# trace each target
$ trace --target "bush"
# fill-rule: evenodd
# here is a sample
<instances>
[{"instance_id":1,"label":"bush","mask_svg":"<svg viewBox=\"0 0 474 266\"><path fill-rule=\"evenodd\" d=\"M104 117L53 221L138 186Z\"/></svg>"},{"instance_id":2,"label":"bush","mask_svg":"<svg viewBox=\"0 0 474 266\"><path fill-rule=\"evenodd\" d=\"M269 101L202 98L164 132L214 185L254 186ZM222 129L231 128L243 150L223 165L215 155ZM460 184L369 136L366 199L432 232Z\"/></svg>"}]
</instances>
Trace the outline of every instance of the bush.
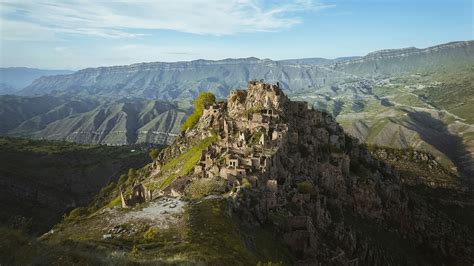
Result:
<instances>
[{"instance_id":1,"label":"bush","mask_svg":"<svg viewBox=\"0 0 474 266\"><path fill-rule=\"evenodd\" d=\"M190 199L192 199L197 200L209 195L220 188L224 185L223 181L210 178L202 178L204 179L199 179L194 181L186 188L185 193Z\"/></svg>"},{"instance_id":2,"label":"bush","mask_svg":"<svg viewBox=\"0 0 474 266\"><path fill-rule=\"evenodd\" d=\"M159 150L155 148L152 148L149 153L149 157L150 157L152 161L156 160L156 158L157 158L159 154Z\"/></svg>"},{"instance_id":3,"label":"bush","mask_svg":"<svg viewBox=\"0 0 474 266\"><path fill-rule=\"evenodd\" d=\"M181 126L181 130L184 131L195 126L199 119L202 115L204 109L209 106L215 103L215 97L212 93L208 92L201 92L197 97L194 102L194 111L186 120Z\"/></svg>"},{"instance_id":4,"label":"bush","mask_svg":"<svg viewBox=\"0 0 474 266\"><path fill-rule=\"evenodd\" d=\"M74 209L64 218L65 222L69 222L77 219L85 214L87 214L87 208L83 207L79 207Z\"/></svg>"},{"instance_id":5,"label":"bush","mask_svg":"<svg viewBox=\"0 0 474 266\"><path fill-rule=\"evenodd\" d=\"M245 188L251 188L252 186L247 177L243 177L245 178L242 178L242 187Z\"/></svg>"},{"instance_id":6,"label":"bush","mask_svg":"<svg viewBox=\"0 0 474 266\"><path fill-rule=\"evenodd\" d=\"M303 194L313 194L315 191L314 185L308 180L300 182L297 185L298 192L302 193Z\"/></svg>"},{"instance_id":7,"label":"bush","mask_svg":"<svg viewBox=\"0 0 474 266\"><path fill-rule=\"evenodd\" d=\"M122 184L126 182L128 178L128 176L124 174L122 174L119 179L118 182L118 184Z\"/></svg>"},{"instance_id":8,"label":"bush","mask_svg":"<svg viewBox=\"0 0 474 266\"><path fill-rule=\"evenodd\" d=\"M144 238L147 240L153 240L157 237L158 231L156 228L150 227L144 234Z\"/></svg>"},{"instance_id":9,"label":"bush","mask_svg":"<svg viewBox=\"0 0 474 266\"><path fill-rule=\"evenodd\" d=\"M137 173L135 169L134 168L130 168L128 172L128 176L129 180L132 180L136 178L137 177Z\"/></svg>"}]
</instances>

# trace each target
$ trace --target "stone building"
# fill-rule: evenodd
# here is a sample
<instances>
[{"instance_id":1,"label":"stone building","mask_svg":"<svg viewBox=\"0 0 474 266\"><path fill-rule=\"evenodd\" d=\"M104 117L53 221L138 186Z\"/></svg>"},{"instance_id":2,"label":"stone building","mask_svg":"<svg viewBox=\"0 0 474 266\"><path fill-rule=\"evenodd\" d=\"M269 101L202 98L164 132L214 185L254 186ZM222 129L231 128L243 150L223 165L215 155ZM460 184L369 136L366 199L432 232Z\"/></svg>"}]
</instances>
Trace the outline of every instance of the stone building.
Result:
<instances>
[{"instance_id":1,"label":"stone building","mask_svg":"<svg viewBox=\"0 0 474 266\"><path fill-rule=\"evenodd\" d=\"M132 190L130 195L126 196L122 189L120 191L122 206L124 208L132 207L138 204L145 203L143 202L152 200L153 196L153 195L152 191L148 190L143 184L140 183L133 186Z\"/></svg>"}]
</instances>

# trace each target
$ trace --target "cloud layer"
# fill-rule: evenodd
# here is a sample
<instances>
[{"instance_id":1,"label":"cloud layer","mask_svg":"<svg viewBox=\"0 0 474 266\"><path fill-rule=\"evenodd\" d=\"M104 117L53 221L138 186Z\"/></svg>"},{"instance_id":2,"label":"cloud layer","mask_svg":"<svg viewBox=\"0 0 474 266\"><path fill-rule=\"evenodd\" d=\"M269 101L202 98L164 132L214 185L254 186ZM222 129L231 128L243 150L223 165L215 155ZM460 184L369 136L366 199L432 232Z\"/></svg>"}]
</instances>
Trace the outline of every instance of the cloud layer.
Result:
<instances>
[{"instance_id":1,"label":"cloud layer","mask_svg":"<svg viewBox=\"0 0 474 266\"><path fill-rule=\"evenodd\" d=\"M111 38L136 37L142 35L145 30L171 30L195 34L220 35L229 35L238 33L249 32L275 31L290 27L301 22L298 13L323 9L329 6L309 0L295 0L282 2L253 0L165 0L147 1L141 0L135 1L117 0L113 1L95 0L49 1L19 1L5 0L0 2L1 28L1 39L20 40L30 39L37 40L44 40L51 39L51 35L66 34L88 35Z\"/></svg>"}]
</instances>

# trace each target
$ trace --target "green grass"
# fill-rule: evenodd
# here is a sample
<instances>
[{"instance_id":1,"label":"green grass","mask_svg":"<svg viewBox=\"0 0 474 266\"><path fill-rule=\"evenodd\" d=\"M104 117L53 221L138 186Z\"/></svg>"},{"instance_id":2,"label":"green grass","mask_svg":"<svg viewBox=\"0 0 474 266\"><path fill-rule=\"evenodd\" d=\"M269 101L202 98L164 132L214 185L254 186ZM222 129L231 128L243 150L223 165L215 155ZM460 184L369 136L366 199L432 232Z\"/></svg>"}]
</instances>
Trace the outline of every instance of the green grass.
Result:
<instances>
[{"instance_id":1,"label":"green grass","mask_svg":"<svg viewBox=\"0 0 474 266\"><path fill-rule=\"evenodd\" d=\"M107 206L109 208L113 208L113 207L121 205L121 198L122 197L118 196L112 200Z\"/></svg>"},{"instance_id":2,"label":"green grass","mask_svg":"<svg viewBox=\"0 0 474 266\"><path fill-rule=\"evenodd\" d=\"M197 201L190 201L186 207L180 222L165 228L156 228L145 223L136 223L121 225L125 228L138 228L133 233L122 235L115 238L105 240L101 238L109 228L104 218L105 213L85 219L78 223L68 223L56 228L56 233L45 239L42 244L46 246L59 246L64 248L64 252L58 256L69 258L75 254L67 247L75 247L74 253L78 252L86 255L77 258L76 264L82 264L93 259L100 262L109 258L117 259L117 254L124 254L122 259L128 263L146 262L160 264L165 263L219 265L231 264L248 265L255 265L259 262L266 263L270 262L274 263L283 262L287 265L293 264L293 256L281 241L270 226L249 226L229 214L228 204L225 199L209 199ZM58 253L53 256L49 256L45 263L57 260ZM83 245L91 245L90 249L85 249ZM97 254L96 250L101 250L102 254ZM29 264L29 260L24 260L25 264ZM27 245L26 241L20 245ZM17 247L19 251L22 247Z\"/></svg>"},{"instance_id":3,"label":"green grass","mask_svg":"<svg viewBox=\"0 0 474 266\"><path fill-rule=\"evenodd\" d=\"M158 183L156 184L158 189L163 189L170 185L176 178L186 175L195 168L194 167L200 160L202 151L208 147L217 140L217 134L202 140L182 154L172 159L162 166L160 174L158 178Z\"/></svg>"},{"instance_id":4,"label":"green grass","mask_svg":"<svg viewBox=\"0 0 474 266\"><path fill-rule=\"evenodd\" d=\"M403 95L396 96L394 99L395 102L399 104L408 106L413 107L427 107L427 105L417 97L411 94L401 94Z\"/></svg>"},{"instance_id":5,"label":"green grass","mask_svg":"<svg viewBox=\"0 0 474 266\"><path fill-rule=\"evenodd\" d=\"M224 181L213 178L203 178L195 180L188 186L187 187L185 193L187 197L193 200L197 200L201 199L206 196L210 195L224 186Z\"/></svg>"},{"instance_id":6,"label":"green grass","mask_svg":"<svg viewBox=\"0 0 474 266\"><path fill-rule=\"evenodd\" d=\"M163 258L166 262L185 263L200 263L212 265L238 264L243 265L255 265L259 262L282 262L291 263L291 255L281 244L270 231L261 227L247 228L239 226L240 222L227 215L227 203L223 200L205 200L190 204L186 209L184 216L184 225L166 230L159 230L154 238L154 242L147 241L146 249L137 255L142 258ZM139 251L144 245L137 245Z\"/></svg>"}]
</instances>

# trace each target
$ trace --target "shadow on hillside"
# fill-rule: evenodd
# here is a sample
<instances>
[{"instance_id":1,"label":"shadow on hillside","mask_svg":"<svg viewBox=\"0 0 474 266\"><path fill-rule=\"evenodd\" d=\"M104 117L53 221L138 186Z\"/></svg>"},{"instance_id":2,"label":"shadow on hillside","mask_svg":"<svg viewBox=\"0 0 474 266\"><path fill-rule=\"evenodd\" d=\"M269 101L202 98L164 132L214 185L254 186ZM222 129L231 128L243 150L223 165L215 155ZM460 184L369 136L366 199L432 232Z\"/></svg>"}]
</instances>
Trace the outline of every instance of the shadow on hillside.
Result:
<instances>
[{"instance_id":1,"label":"shadow on hillside","mask_svg":"<svg viewBox=\"0 0 474 266\"><path fill-rule=\"evenodd\" d=\"M428 143L446 155L454 164L456 166L461 177L468 178L474 178L474 160L471 153L468 151L466 146L463 142L462 138L449 132L447 125L443 122L434 118L427 112L407 112L408 120L406 126L410 129L418 132L422 140Z\"/></svg>"}]
</instances>

